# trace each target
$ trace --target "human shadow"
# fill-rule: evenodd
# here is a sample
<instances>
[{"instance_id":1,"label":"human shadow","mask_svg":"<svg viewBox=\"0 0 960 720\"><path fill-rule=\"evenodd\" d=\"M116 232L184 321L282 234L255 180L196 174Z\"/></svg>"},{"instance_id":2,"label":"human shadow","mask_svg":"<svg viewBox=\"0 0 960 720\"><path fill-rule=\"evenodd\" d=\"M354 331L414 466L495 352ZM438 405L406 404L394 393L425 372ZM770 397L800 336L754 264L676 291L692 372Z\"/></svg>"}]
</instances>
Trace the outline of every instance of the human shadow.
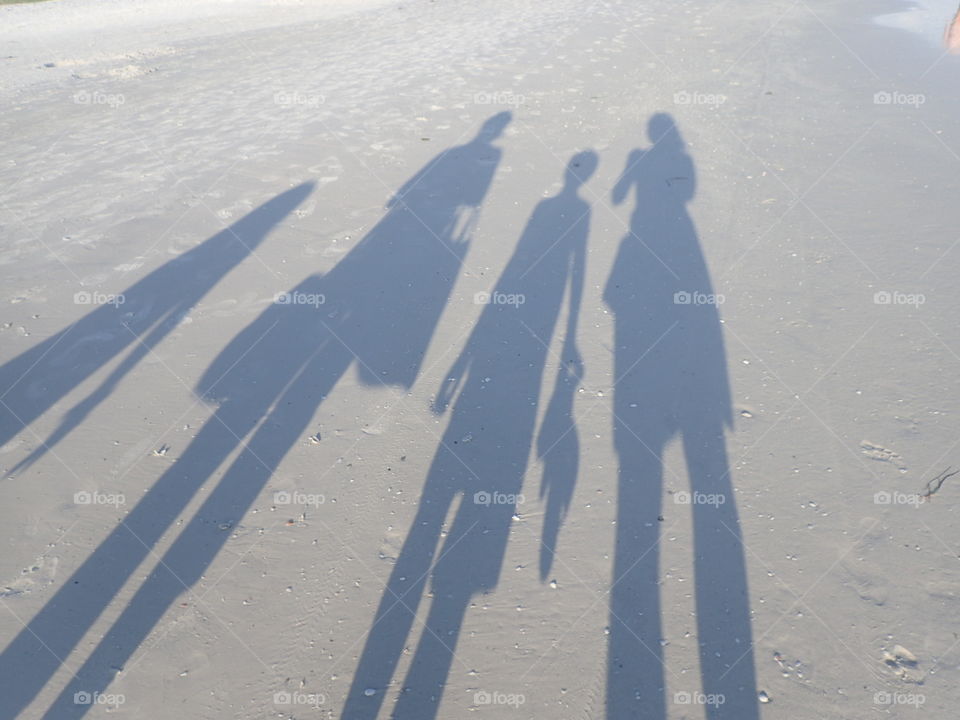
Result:
<instances>
[{"instance_id":1,"label":"human shadow","mask_svg":"<svg viewBox=\"0 0 960 720\"><path fill-rule=\"evenodd\" d=\"M0 674L10 686L1 703L15 715L30 702L201 487L236 448L242 448L197 511L162 556L134 596L43 717L54 719L82 717L92 706L74 704L75 693L101 693L182 593L198 582L288 451L306 429L320 404L352 365L364 384L411 388L470 243L479 210L502 154L493 143L511 119L510 112L490 117L474 140L440 154L407 182L389 202L387 214L327 275L312 275L277 299L216 357L197 386L197 394L218 405L189 446L0 656Z\"/></svg>"},{"instance_id":2,"label":"human shadow","mask_svg":"<svg viewBox=\"0 0 960 720\"><path fill-rule=\"evenodd\" d=\"M4 364L0 369L0 448L89 377L132 344L133 348L102 383L66 413L49 437L6 474L11 475L24 469L48 452L87 417L137 364L155 348L221 279L255 250L274 227L295 209L311 192L314 183L304 183L277 196L194 248L161 266L116 296L114 301L100 305L76 322ZM82 290L74 298L79 301L91 301L95 296Z\"/></svg>"},{"instance_id":3,"label":"human shadow","mask_svg":"<svg viewBox=\"0 0 960 720\"><path fill-rule=\"evenodd\" d=\"M590 208L577 192L598 164L596 154L591 151L576 154L568 166L562 191L538 204L492 293L475 299L487 303L437 396L434 408L439 414L454 402L450 421L429 469L418 510L387 584L365 644L342 715L347 720L376 718L410 633L428 578L432 576L432 602L404 683L392 711L392 717L425 720L436 717L464 617L472 596L491 591L497 584L513 516L519 501L532 442L545 362L567 288L570 293L568 332L575 329L582 288ZM440 541L447 514L459 498L459 504L441 548Z\"/></svg>"},{"instance_id":4,"label":"human shadow","mask_svg":"<svg viewBox=\"0 0 960 720\"><path fill-rule=\"evenodd\" d=\"M673 119L658 113L648 123L651 148L633 151L612 195L617 204L632 190L637 202L628 234L622 241L603 296L615 319L614 440L619 463L615 550L610 602L606 718L666 719L668 703L704 703L707 717L715 719L756 720L758 711L744 552L725 447L724 429L732 423L725 354L716 298L694 224L685 206L695 193L695 168ZM682 440L690 486L673 496L674 502L690 505L693 516L695 603L702 687L677 687L673 698L665 698L659 564L664 447L675 437Z\"/></svg>"}]
</instances>

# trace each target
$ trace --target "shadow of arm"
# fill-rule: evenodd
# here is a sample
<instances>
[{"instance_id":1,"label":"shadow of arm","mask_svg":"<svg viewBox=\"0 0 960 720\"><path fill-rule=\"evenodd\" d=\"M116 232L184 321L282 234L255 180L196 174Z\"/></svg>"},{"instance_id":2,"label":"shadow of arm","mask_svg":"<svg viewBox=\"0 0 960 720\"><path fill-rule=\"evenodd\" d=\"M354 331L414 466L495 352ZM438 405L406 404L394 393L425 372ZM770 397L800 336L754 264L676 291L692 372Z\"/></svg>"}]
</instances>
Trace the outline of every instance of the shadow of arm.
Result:
<instances>
[{"instance_id":1,"label":"shadow of arm","mask_svg":"<svg viewBox=\"0 0 960 720\"><path fill-rule=\"evenodd\" d=\"M626 167L612 190L612 199L615 205L619 205L623 202L630 187L636 180L638 170L638 166L644 155L643 151L639 150L633 150L628 157Z\"/></svg>"}]
</instances>

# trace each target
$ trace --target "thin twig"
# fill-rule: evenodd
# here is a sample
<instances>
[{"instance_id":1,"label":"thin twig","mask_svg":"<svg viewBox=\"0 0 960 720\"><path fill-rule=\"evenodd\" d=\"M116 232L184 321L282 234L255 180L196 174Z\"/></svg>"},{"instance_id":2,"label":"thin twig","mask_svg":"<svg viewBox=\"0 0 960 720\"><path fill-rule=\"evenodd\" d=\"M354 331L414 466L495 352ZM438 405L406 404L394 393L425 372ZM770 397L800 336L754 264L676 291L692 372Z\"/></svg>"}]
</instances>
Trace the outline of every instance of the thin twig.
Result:
<instances>
[{"instance_id":1,"label":"thin twig","mask_svg":"<svg viewBox=\"0 0 960 720\"><path fill-rule=\"evenodd\" d=\"M927 483L925 491L919 496L924 500L932 497L942 486L946 480L960 472L960 470L955 470L951 472L952 467L948 467Z\"/></svg>"}]
</instances>

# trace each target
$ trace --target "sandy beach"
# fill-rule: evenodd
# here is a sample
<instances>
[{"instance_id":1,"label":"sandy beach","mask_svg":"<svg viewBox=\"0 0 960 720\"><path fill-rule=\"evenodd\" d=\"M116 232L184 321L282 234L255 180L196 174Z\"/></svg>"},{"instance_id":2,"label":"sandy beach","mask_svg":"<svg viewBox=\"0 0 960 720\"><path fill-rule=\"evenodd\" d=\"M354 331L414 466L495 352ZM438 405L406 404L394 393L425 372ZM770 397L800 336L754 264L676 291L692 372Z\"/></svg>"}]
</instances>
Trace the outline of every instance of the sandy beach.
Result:
<instances>
[{"instance_id":1,"label":"sandy beach","mask_svg":"<svg viewBox=\"0 0 960 720\"><path fill-rule=\"evenodd\" d=\"M952 276L959 260L960 61L940 46L952 2L627 2L410 0L55 0L0 7L0 719L207 718L746 720L950 717L960 700L960 536L954 508L960 494L960 293Z\"/></svg>"}]
</instances>

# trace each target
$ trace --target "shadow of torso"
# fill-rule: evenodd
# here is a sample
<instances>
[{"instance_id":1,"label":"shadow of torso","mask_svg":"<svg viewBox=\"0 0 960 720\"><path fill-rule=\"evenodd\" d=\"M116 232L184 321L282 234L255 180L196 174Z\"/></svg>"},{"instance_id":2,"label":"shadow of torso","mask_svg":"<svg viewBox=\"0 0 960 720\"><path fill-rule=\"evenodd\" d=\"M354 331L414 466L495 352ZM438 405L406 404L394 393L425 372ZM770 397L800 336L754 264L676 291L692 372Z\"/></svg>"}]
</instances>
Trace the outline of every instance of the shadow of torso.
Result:
<instances>
[{"instance_id":1,"label":"shadow of torso","mask_svg":"<svg viewBox=\"0 0 960 720\"><path fill-rule=\"evenodd\" d=\"M652 149L632 156L633 168L628 178L637 196L629 233L621 242L603 298L615 316L615 404L618 432L617 442L632 446L637 443L632 433L642 428L643 437L661 446L690 423L710 419L721 424L730 423L730 397L720 321L716 303L707 301L715 296L695 228L686 206L695 191L694 167L690 157L663 141Z\"/></svg>"}]
</instances>

